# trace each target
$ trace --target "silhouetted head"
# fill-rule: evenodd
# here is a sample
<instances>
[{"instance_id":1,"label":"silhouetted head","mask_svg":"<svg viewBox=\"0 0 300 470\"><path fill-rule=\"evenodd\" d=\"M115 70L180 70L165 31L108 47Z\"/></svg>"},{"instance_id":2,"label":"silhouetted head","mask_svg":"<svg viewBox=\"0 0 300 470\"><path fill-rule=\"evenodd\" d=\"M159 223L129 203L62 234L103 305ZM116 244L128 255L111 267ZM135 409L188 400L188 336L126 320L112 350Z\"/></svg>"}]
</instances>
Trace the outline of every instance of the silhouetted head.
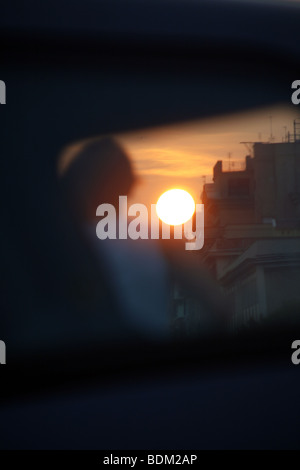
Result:
<instances>
[{"instance_id":1,"label":"silhouetted head","mask_svg":"<svg viewBox=\"0 0 300 470\"><path fill-rule=\"evenodd\" d=\"M95 219L97 207L103 203L111 203L118 211L119 196L124 195L128 195L133 185L135 178L130 161L126 153L114 138L106 137L92 140L80 147L62 173L61 178L62 187L72 211L81 219L88 221Z\"/></svg>"}]
</instances>

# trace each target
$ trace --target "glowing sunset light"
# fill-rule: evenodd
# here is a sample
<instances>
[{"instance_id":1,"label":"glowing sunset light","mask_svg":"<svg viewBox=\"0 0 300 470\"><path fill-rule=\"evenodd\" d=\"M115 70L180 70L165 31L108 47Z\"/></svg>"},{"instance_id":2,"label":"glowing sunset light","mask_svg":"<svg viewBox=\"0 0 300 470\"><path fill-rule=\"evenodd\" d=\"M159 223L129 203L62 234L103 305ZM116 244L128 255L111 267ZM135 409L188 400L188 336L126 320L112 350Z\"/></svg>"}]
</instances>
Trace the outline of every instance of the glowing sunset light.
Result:
<instances>
[{"instance_id":1,"label":"glowing sunset light","mask_svg":"<svg viewBox=\"0 0 300 470\"><path fill-rule=\"evenodd\" d=\"M179 225L183 224L189 220L192 216L195 210L195 203L193 198L187 191L180 189L172 189L163 193L159 198L156 205L156 211L159 218L165 223L169 225Z\"/></svg>"}]
</instances>

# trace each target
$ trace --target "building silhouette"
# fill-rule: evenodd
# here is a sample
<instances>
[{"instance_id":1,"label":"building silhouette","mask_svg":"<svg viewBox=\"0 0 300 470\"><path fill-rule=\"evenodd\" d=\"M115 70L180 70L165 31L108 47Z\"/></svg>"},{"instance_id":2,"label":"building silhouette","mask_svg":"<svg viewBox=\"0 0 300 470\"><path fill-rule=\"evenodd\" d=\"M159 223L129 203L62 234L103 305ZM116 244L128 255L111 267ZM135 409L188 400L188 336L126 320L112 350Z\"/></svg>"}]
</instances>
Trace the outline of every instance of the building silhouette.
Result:
<instances>
[{"instance_id":1,"label":"building silhouette","mask_svg":"<svg viewBox=\"0 0 300 470\"><path fill-rule=\"evenodd\" d=\"M203 260L230 299L233 326L238 328L254 321L258 322L268 315L288 306L300 304L300 141L295 138L293 142L275 143L253 143L253 156L246 156L244 170L231 168L227 171L223 170L222 160L216 163L213 172L213 183L204 185L202 199L205 206L205 244L201 255Z\"/></svg>"},{"instance_id":2,"label":"building silhouette","mask_svg":"<svg viewBox=\"0 0 300 470\"><path fill-rule=\"evenodd\" d=\"M231 162L226 167L222 161L217 161L213 169L213 183L204 184L202 198L205 210L204 248L196 254L207 267L228 298L230 309L229 326L236 331L262 321L276 312L298 311L300 318L300 136L295 133L294 137L289 136L289 141L280 143L253 143L251 155L247 155L243 164ZM174 312L175 323L179 322L185 333L200 331L203 327L201 305L177 291Z\"/></svg>"}]
</instances>

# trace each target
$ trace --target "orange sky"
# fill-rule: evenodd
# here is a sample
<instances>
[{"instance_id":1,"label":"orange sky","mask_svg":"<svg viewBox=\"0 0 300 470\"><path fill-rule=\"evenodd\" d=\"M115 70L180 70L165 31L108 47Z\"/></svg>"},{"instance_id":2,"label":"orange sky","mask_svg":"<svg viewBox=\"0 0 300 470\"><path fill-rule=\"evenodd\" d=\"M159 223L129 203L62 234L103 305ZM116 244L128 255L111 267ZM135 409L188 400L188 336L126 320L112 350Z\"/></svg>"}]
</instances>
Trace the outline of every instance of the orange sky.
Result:
<instances>
[{"instance_id":1,"label":"orange sky","mask_svg":"<svg viewBox=\"0 0 300 470\"><path fill-rule=\"evenodd\" d=\"M173 187L185 189L191 193L195 201L199 203L204 175L207 183L212 181L212 168L217 160L228 160L228 153L231 153L231 161L243 161L248 152L246 148L240 141L269 141L271 131L270 116L272 116L273 135L276 142L281 142L285 132L284 125L291 133L293 129L293 119L300 117L300 110L292 104L288 106L279 106L221 118L204 121L196 121L153 129L118 135L118 137L131 156L135 170L141 180L132 193L129 203L136 202L144 203L148 205L156 202L161 193Z\"/></svg>"}]
</instances>

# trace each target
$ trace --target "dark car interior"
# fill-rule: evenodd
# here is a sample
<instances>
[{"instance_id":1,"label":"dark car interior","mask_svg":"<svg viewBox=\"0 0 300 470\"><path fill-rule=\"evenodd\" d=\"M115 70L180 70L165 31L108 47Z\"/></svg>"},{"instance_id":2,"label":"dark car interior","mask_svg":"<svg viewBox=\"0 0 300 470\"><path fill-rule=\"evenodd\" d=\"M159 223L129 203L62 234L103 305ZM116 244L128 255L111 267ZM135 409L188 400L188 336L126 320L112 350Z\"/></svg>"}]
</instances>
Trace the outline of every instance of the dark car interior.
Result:
<instances>
[{"instance_id":1,"label":"dark car interior","mask_svg":"<svg viewBox=\"0 0 300 470\"><path fill-rule=\"evenodd\" d=\"M97 264L62 204L57 175L57 165L61 149L73 142L101 134L112 134L228 115L282 103L291 104L291 83L300 76L300 7L297 2L205 1L145 1L36 1L2 4L0 22L1 52L0 79L6 82L8 103L0 108L1 220L1 299L0 338L6 342L7 365L1 368L0 448L8 449L299 449L299 403L300 369L291 362L291 344L300 337L300 323L287 321L235 335L226 335L216 331L200 338L153 341L136 334L124 320L115 301L115 293L106 280L105 262Z\"/></svg>"}]
</instances>

